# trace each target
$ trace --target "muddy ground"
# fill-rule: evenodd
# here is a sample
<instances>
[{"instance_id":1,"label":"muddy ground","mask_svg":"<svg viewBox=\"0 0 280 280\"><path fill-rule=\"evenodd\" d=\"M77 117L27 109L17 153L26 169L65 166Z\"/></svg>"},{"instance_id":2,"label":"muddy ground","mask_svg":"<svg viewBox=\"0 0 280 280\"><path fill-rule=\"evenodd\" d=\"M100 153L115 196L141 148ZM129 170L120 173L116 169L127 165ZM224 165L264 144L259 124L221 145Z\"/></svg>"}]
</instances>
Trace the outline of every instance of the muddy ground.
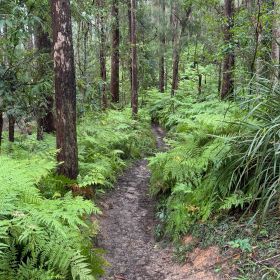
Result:
<instances>
[{"instance_id":1,"label":"muddy ground","mask_svg":"<svg viewBox=\"0 0 280 280\"><path fill-rule=\"evenodd\" d=\"M163 246L155 241L154 234L154 229L156 225L155 212L155 200L149 196L148 190L150 174L146 160L143 159L136 162L122 174L118 180L114 189L104 197L100 203L103 213L99 220L100 227L101 231L98 237L98 246L106 250L106 258L110 265L107 269L106 274L102 279L105 280L180 280L187 279L208 280L225 279L221 275L217 275L214 271L215 267L214 263L219 261L219 251L216 247L205 250L198 249L193 252L189 262L183 265L174 262L172 248ZM159 150L167 149L163 139L164 135L164 131L157 126L153 126L153 130Z\"/></svg>"}]
</instances>

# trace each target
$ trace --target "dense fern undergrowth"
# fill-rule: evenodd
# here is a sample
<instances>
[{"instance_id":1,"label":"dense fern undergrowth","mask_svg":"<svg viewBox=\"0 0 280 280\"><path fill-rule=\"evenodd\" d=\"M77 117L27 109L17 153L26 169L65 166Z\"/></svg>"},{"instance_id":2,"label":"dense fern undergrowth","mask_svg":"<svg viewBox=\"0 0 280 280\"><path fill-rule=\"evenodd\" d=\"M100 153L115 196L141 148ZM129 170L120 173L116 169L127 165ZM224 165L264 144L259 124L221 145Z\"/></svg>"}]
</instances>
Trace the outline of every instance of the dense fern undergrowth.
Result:
<instances>
[{"instance_id":1,"label":"dense fern undergrowth","mask_svg":"<svg viewBox=\"0 0 280 280\"><path fill-rule=\"evenodd\" d=\"M261 93L250 98L250 102L222 102L210 94L203 98L183 89L178 91L174 98L151 89L149 93L148 102L152 119L166 128L168 132L166 140L169 146L168 151L158 153L148 161L152 172L151 185L151 192L161 198L158 208L158 215L161 222L156 232L160 236L167 236L178 241L181 236L190 232L198 225L213 221L233 213L243 216L247 214L256 222L261 222L268 212L277 211L279 198L279 124L279 113L280 95L277 89L273 89L266 85L256 85Z\"/></svg>"},{"instance_id":2,"label":"dense fern undergrowth","mask_svg":"<svg viewBox=\"0 0 280 280\"><path fill-rule=\"evenodd\" d=\"M86 199L81 196L93 196L93 198L112 186L117 174L126 164L129 160L150 152L154 145L149 128L149 118L147 112L141 111L137 121L130 118L130 110L117 111L110 110L106 112L95 115L88 115L81 120L78 127L79 157L80 173L77 182L55 175L55 137L48 134L43 141L39 142L35 139L35 135L17 135L16 142L12 144L3 141L0 163L0 279L38 279L42 280L59 279L93 279L102 274L105 263L99 250L93 248L93 239L98 231L98 225L89 218L101 212L92 201ZM141 133L141 139L137 136ZM73 193L79 195L73 197Z\"/></svg>"}]
</instances>

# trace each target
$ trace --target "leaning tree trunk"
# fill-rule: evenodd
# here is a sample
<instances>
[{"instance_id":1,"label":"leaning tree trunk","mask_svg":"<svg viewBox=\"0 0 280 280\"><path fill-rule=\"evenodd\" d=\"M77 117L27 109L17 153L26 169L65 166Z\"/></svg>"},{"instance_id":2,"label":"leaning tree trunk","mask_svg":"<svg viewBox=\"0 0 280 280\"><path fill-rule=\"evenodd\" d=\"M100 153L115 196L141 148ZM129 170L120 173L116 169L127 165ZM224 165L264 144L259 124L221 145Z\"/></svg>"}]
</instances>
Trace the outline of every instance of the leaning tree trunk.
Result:
<instances>
[{"instance_id":1,"label":"leaning tree trunk","mask_svg":"<svg viewBox=\"0 0 280 280\"><path fill-rule=\"evenodd\" d=\"M37 26L36 39L36 45L39 55L37 76L36 78L39 83L46 75L49 69L49 64L51 56L51 42L48 33L44 31L41 25ZM42 141L43 137L43 132L51 133L55 131L55 122L53 113L54 97L49 93L45 91L44 97L46 104L43 108L39 108L39 115L37 121L37 139ZM42 57L42 55L46 55L48 57L48 61L46 61L45 57Z\"/></svg>"},{"instance_id":2,"label":"leaning tree trunk","mask_svg":"<svg viewBox=\"0 0 280 280\"><path fill-rule=\"evenodd\" d=\"M135 118L138 112L138 87L137 66L137 49L136 42L137 44L136 33L136 0L131 0L131 71L131 96L132 114Z\"/></svg>"},{"instance_id":3,"label":"leaning tree trunk","mask_svg":"<svg viewBox=\"0 0 280 280\"><path fill-rule=\"evenodd\" d=\"M106 85L107 81L106 60L106 55L105 51L106 45L106 38L104 22L103 8L104 8L104 0L97 0L96 4L98 9L97 21L99 36L99 57L100 71L101 83L102 81L101 88L101 106L104 111L107 107L108 105L107 94L107 87Z\"/></svg>"},{"instance_id":4,"label":"leaning tree trunk","mask_svg":"<svg viewBox=\"0 0 280 280\"><path fill-rule=\"evenodd\" d=\"M112 12L111 12L113 20L112 31L112 45L111 66L111 81L110 88L112 100L112 102L117 103L119 102L119 45L120 41L119 22L119 13L118 0L113 0L112 5Z\"/></svg>"},{"instance_id":5,"label":"leaning tree trunk","mask_svg":"<svg viewBox=\"0 0 280 280\"><path fill-rule=\"evenodd\" d=\"M225 4L224 11L226 19L226 23L224 27L224 42L227 47L227 50L224 56L223 65L223 77L221 89L221 99L225 99L233 97L234 87L234 75L233 70L234 72L235 59L234 52L233 31L232 31L234 24L234 0L225 0Z\"/></svg>"},{"instance_id":6,"label":"leaning tree trunk","mask_svg":"<svg viewBox=\"0 0 280 280\"><path fill-rule=\"evenodd\" d=\"M60 163L58 167L58 173L72 179L76 179L78 174L78 153L76 127L76 85L75 76L74 55L72 35L71 17L70 4L70 0L52 0L52 20L53 36L54 50L53 54L54 58L55 86L56 115L57 119L56 124L56 139L58 152L57 157L58 162Z\"/></svg>"}]
</instances>

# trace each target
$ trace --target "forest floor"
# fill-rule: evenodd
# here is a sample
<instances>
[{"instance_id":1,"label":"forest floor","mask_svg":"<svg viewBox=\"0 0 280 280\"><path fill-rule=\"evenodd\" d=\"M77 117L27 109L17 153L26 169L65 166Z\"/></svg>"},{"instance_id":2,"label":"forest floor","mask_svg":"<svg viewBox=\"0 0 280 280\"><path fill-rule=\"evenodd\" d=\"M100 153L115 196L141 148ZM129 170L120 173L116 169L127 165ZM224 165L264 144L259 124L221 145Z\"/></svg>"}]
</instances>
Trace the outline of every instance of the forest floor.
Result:
<instances>
[{"instance_id":1,"label":"forest floor","mask_svg":"<svg viewBox=\"0 0 280 280\"><path fill-rule=\"evenodd\" d=\"M212 247L205 249L195 248L188 258L188 262L183 265L175 262L173 258L173 249L169 246L163 246L154 239L154 229L157 223L155 216L155 208L156 202L149 196L148 191L150 173L145 159L137 161L120 176L113 190L103 197L99 203L103 213L99 218L100 234L98 237L98 247L103 248L106 253L105 257L109 264L103 280L182 280L186 279L191 280L206 280L226 279L214 271L215 265L220 259L218 248ZM163 140L164 136L164 132L159 126L153 126L153 132L156 138L157 145L159 150L164 150L166 146Z\"/></svg>"}]
</instances>

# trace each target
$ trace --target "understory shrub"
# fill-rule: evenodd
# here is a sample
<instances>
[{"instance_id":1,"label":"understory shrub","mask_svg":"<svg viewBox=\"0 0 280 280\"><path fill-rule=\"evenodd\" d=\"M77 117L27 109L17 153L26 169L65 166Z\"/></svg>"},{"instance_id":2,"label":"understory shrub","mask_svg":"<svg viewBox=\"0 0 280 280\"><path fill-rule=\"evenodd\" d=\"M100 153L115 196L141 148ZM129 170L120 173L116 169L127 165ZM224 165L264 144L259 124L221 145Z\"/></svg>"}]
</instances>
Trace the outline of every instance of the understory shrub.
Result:
<instances>
[{"instance_id":1,"label":"understory shrub","mask_svg":"<svg viewBox=\"0 0 280 280\"><path fill-rule=\"evenodd\" d=\"M137 121L132 119L130 109L120 111L109 110L95 115L88 115L79 121L78 127L79 167L80 172L77 181L71 180L55 174L56 164L55 156L56 152L54 135L45 135L44 141L36 141L36 135L20 135L17 131L15 143L10 143L3 141L0 160L0 279L10 280L19 279L36 279L40 280L63 279L69 279L82 280L93 279L102 274L105 262L100 251L94 248L93 239L98 231L98 225L89 217L98 214L99 210L92 201L86 200L80 196L72 197L71 188L89 188L97 192L112 185L119 171L123 168L128 160L151 153L154 145L154 140L151 135L148 112L140 111Z\"/></svg>"},{"instance_id":2,"label":"understory shrub","mask_svg":"<svg viewBox=\"0 0 280 280\"><path fill-rule=\"evenodd\" d=\"M125 167L125 160L141 157L142 155L151 153L154 146L154 140L151 134L150 128L149 117L148 113L144 111L139 112L138 120L133 120L131 116L131 109L126 109L121 111L109 110L107 112L89 116L81 120L78 129L79 154L80 174L78 180L79 186L97 186L110 187L116 176L116 172Z\"/></svg>"},{"instance_id":3,"label":"understory shrub","mask_svg":"<svg viewBox=\"0 0 280 280\"><path fill-rule=\"evenodd\" d=\"M55 279L95 279L94 275L101 272L100 268L101 260L98 253L91 247L91 236L96 234L97 228L95 224L87 224L82 217L86 215L96 214L99 210L92 202L84 200L80 197L73 198L71 193L67 193L63 198L51 199L44 198L36 186L54 167L54 163L35 157L31 160L16 160L6 156L0 156L0 275L0 279L42 279L46 280Z\"/></svg>"},{"instance_id":4,"label":"understory shrub","mask_svg":"<svg viewBox=\"0 0 280 280\"><path fill-rule=\"evenodd\" d=\"M251 209L255 211L255 217L263 217L270 210L275 208L279 201L279 175L280 167L279 163L280 121L280 94L276 88L272 93L267 89L265 94L250 98L246 105L250 110L242 110L230 102L222 102L209 97L202 100L180 92L173 98L152 91L149 96L151 117L169 130L167 142L170 148L168 151L157 154L151 158L149 165L152 171L151 186L151 192L155 195L160 195L163 199L159 209L159 217L162 221L163 233L176 239L188 232L194 224L218 217L232 210L239 210L243 213ZM239 106L244 109L244 102Z\"/></svg>"},{"instance_id":5,"label":"understory shrub","mask_svg":"<svg viewBox=\"0 0 280 280\"><path fill-rule=\"evenodd\" d=\"M151 192L155 195L162 195L165 197L163 205L160 209L160 217L164 225L164 232L168 235L174 238L179 238L181 234L186 233L193 224L198 221L205 221L220 208L224 207L225 198L221 192L224 186L215 184L219 175L217 171L231 148L230 143L226 140L230 135L234 136L240 134L240 125L236 123L240 116L240 110L235 106L228 102L219 102L210 98L203 101L193 97L191 95L187 96L180 91L173 99L167 95L163 97L153 91L150 98L150 111L153 119L155 119L169 131L167 142L170 148L168 151L159 153L154 157L150 158L149 165L152 171L151 186Z\"/></svg>"}]
</instances>

